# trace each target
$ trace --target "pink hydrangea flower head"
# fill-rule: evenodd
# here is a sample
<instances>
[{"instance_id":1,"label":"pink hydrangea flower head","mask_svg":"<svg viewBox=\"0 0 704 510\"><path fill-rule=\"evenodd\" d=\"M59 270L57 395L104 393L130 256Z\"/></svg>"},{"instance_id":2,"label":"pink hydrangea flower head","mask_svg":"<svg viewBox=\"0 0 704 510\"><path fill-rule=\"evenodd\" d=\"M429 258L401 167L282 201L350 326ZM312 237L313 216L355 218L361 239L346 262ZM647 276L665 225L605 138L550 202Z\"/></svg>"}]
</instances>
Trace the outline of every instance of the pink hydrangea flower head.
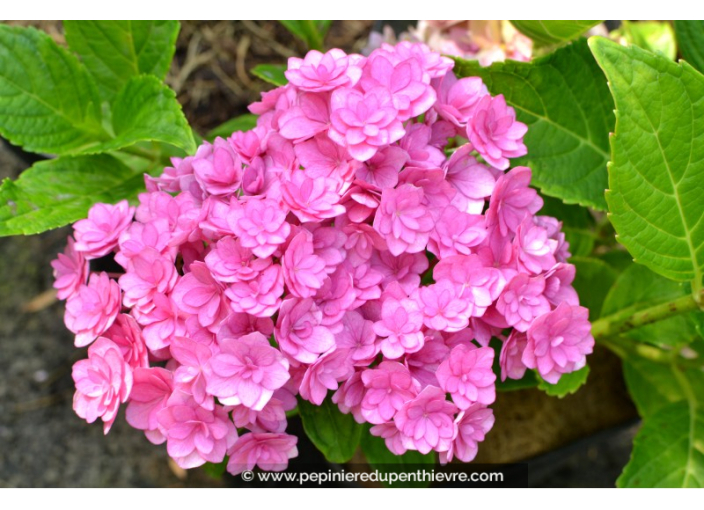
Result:
<instances>
[{"instance_id":1,"label":"pink hydrangea flower head","mask_svg":"<svg viewBox=\"0 0 704 510\"><path fill-rule=\"evenodd\" d=\"M527 154L527 149L523 142L523 137L527 130L527 126L515 120L515 112L512 107L507 105L503 95L494 96L486 95L477 104L473 117L467 125L467 135L475 149L490 165L500 170L506 170L509 166L508 158L515 158Z\"/></svg>"},{"instance_id":2,"label":"pink hydrangea flower head","mask_svg":"<svg viewBox=\"0 0 704 510\"><path fill-rule=\"evenodd\" d=\"M362 371L361 375L366 391L361 402L361 414L370 424L381 424L391 421L404 404L418 395L420 388L418 383L413 378L408 368L398 362L382 361L377 368Z\"/></svg>"},{"instance_id":3,"label":"pink hydrangea flower head","mask_svg":"<svg viewBox=\"0 0 704 510\"><path fill-rule=\"evenodd\" d=\"M166 438L167 450L169 454L180 467L186 469L201 466L207 462L216 463L222 462L228 450L235 442L237 438L237 432L233 423L222 406L216 405L212 411L200 406L187 394L177 391L169 399L167 406L160 410L157 414L159 430Z\"/></svg>"},{"instance_id":4,"label":"pink hydrangea flower head","mask_svg":"<svg viewBox=\"0 0 704 510\"><path fill-rule=\"evenodd\" d=\"M245 202L243 206L233 207L226 218L234 234L238 236L241 246L250 249L257 257L264 258L270 257L281 244L285 243L290 231L290 225L285 221L286 213L276 202L268 199L252 199Z\"/></svg>"},{"instance_id":5,"label":"pink hydrangea flower head","mask_svg":"<svg viewBox=\"0 0 704 510\"><path fill-rule=\"evenodd\" d=\"M312 299L288 298L282 303L276 324L275 337L282 351L301 363L314 363L319 355L329 350L335 346L335 338L328 328L321 325L322 313Z\"/></svg>"},{"instance_id":6,"label":"pink hydrangea flower head","mask_svg":"<svg viewBox=\"0 0 704 510\"><path fill-rule=\"evenodd\" d=\"M243 405L256 411L262 410L272 397L274 392L283 386L290 377L288 371L289 363L277 349L273 348L261 333L252 333L243 337L223 339L219 341L220 351L210 359L207 374L207 391L218 398L225 405Z\"/></svg>"},{"instance_id":7,"label":"pink hydrangea flower head","mask_svg":"<svg viewBox=\"0 0 704 510\"><path fill-rule=\"evenodd\" d=\"M72 374L76 387L73 403L73 408L77 415L92 424L98 417L104 421L104 434L108 433L116 417L120 404L126 402L131 392L133 381L133 374L131 368L124 359L119 347L109 339L101 337L88 349L88 359L80 360L74 364Z\"/></svg>"},{"instance_id":8,"label":"pink hydrangea flower head","mask_svg":"<svg viewBox=\"0 0 704 510\"><path fill-rule=\"evenodd\" d=\"M77 221L74 225L74 236L76 240L73 248L77 251L83 253L86 259L92 259L99 258L108 254L117 246L120 235L127 229L135 213L135 208L129 206L128 201L124 200L114 205L99 203L94 204L88 212L88 218Z\"/></svg>"},{"instance_id":9,"label":"pink hydrangea flower head","mask_svg":"<svg viewBox=\"0 0 704 510\"><path fill-rule=\"evenodd\" d=\"M531 179L531 170L527 167L517 167L501 176L497 180L495 189L491 197L490 206L486 214L488 227L498 226L502 236L506 236L510 233L514 233L526 216L532 216L543 207L543 199L538 195L537 191L529 187Z\"/></svg>"},{"instance_id":10,"label":"pink hydrangea flower head","mask_svg":"<svg viewBox=\"0 0 704 510\"><path fill-rule=\"evenodd\" d=\"M296 445L298 437L286 434L266 433L249 433L240 436L228 452L229 457L227 471L233 475L237 475L246 470L252 470L256 465L266 471L284 471L288 466L288 460L297 456L298 452Z\"/></svg>"},{"instance_id":11,"label":"pink hydrangea flower head","mask_svg":"<svg viewBox=\"0 0 704 510\"><path fill-rule=\"evenodd\" d=\"M88 345L105 332L114 322L120 311L120 290L116 282L110 279L106 273L91 273L87 285L81 285L78 290L67 300L64 321L67 328L76 334L75 343L76 347L83 347Z\"/></svg>"},{"instance_id":12,"label":"pink hydrangea flower head","mask_svg":"<svg viewBox=\"0 0 704 510\"><path fill-rule=\"evenodd\" d=\"M497 301L496 306L497 311L503 315L507 324L522 332L526 331L537 317L550 311L551 306L544 294L545 286L545 280L541 275L533 278L524 273L519 273L510 281Z\"/></svg>"},{"instance_id":13,"label":"pink hydrangea flower head","mask_svg":"<svg viewBox=\"0 0 704 510\"><path fill-rule=\"evenodd\" d=\"M302 298L312 297L323 285L324 281L327 277L325 261L314 253L313 234L302 229L290 242L282 258L282 264L284 279L287 288L292 295Z\"/></svg>"},{"instance_id":14,"label":"pink hydrangea flower head","mask_svg":"<svg viewBox=\"0 0 704 510\"><path fill-rule=\"evenodd\" d=\"M230 301L230 307L234 312L249 314L260 318L269 317L275 314L281 304L281 299L284 289L283 271L280 265L273 264L260 273L258 277L251 281L234 283L225 290L225 295Z\"/></svg>"},{"instance_id":15,"label":"pink hydrangea flower head","mask_svg":"<svg viewBox=\"0 0 704 510\"><path fill-rule=\"evenodd\" d=\"M54 270L53 273L55 280L53 286L57 291L57 297L62 300L67 299L79 290L81 285L85 284L88 277L88 264L83 254L75 249L75 243L72 237L69 236L66 248L63 253L59 253L56 259L50 263Z\"/></svg>"},{"instance_id":16,"label":"pink hydrangea flower head","mask_svg":"<svg viewBox=\"0 0 704 510\"><path fill-rule=\"evenodd\" d=\"M321 356L313 363L309 366L304 375L303 379L299 388L300 397L316 405L321 405L327 394L328 390L337 390L339 382L345 381L353 375L354 371L349 349L342 349L338 348Z\"/></svg>"},{"instance_id":17,"label":"pink hydrangea flower head","mask_svg":"<svg viewBox=\"0 0 704 510\"><path fill-rule=\"evenodd\" d=\"M583 368L586 363L586 355L591 354L594 344L594 339L591 333L591 325L588 320L588 309L580 306L572 306L566 303L561 303L556 309L537 318L531 325L527 333L527 344L522 357L522 361L528 368L537 369L543 379L552 384L557 383L562 374L572 372Z\"/></svg>"},{"instance_id":18,"label":"pink hydrangea flower head","mask_svg":"<svg viewBox=\"0 0 704 510\"><path fill-rule=\"evenodd\" d=\"M472 404L478 402L485 405L489 405L495 401L495 381L496 377L492 369L494 357L494 349L487 347L473 348L465 344L459 344L451 350L450 355L445 361L440 364L435 374L442 389L451 394L454 403L462 410L469 408Z\"/></svg>"},{"instance_id":19,"label":"pink hydrangea flower head","mask_svg":"<svg viewBox=\"0 0 704 510\"><path fill-rule=\"evenodd\" d=\"M454 422L454 416L459 409L452 403L446 400L444 391L434 386L428 386L413 399L405 403L394 417L394 423L404 436L404 444L406 448L416 450L424 454L428 453L433 450L440 452L449 450L455 435L456 424Z\"/></svg>"},{"instance_id":20,"label":"pink hydrangea flower head","mask_svg":"<svg viewBox=\"0 0 704 510\"><path fill-rule=\"evenodd\" d=\"M428 242L430 232L433 227L433 221L426 207L423 203L424 195L423 189L409 184L404 184L395 189L387 189L383 191L381 201L373 222L374 229L384 238L391 253L397 256L403 253L416 253L424 250Z\"/></svg>"},{"instance_id":21,"label":"pink hydrangea flower head","mask_svg":"<svg viewBox=\"0 0 704 510\"><path fill-rule=\"evenodd\" d=\"M492 410L479 403L474 403L467 409L462 411L456 418L457 432L451 448L448 452L440 454L440 460L442 464L449 462L455 457L464 462L471 462L475 458L478 451L478 443L484 440L486 435L494 425L495 419Z\"/></svg>"},{"instance_id":22,"label":"pink hydrangea flower head","mask_svg":"<svg viewBox=\"0 0 704 510\"><path fill-rule=\"evenodd\" d=\"M361 68L355 65L355 60L339 49L332 49L324 54L316 50L309 51L303 59L292 57L288 59L288 67L285 74L290 83L302 90L310 92L324 92L343 87L351 87L355 85L361 76Z\"/></svg>"},{"instance_id":23,"label":"pink hydrangea flower head","mask_svg":"<svg viewBox=\"0 0 704 510\"><path fill-rule=\"evenodd\" d=\"M332 109L330 130L327 135L337 144L347 149L352 157L359 161L367 161L373 157L378 150L399 140L405 133L398 111L394 105L392 96L387 88L381 87L375 87L364 93L358 90L349 88L341 88L334 91L331 100Z\"/></svg>"}]
</instances>

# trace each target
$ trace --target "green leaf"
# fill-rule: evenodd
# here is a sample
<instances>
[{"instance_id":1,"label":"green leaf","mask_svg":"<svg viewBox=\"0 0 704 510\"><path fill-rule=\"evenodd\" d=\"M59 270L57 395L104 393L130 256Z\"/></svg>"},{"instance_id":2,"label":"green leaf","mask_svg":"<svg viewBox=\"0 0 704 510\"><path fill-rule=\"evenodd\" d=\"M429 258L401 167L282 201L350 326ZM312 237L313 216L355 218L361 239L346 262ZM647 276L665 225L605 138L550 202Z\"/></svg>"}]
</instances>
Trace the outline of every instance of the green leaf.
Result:
<instances>
[{"instance_id":1,"label":"green leaf","mask_svg":"<svg viewBox=\"0 0 704 510\"><path fill-rule=\"evenodd\" d=\"M587 256L591 254L595 245L596 236L593 230L595 225L594 219L586 208L575 205L566 204L558 199L551 197L543 196L544 206L539 212L540 215L552 216L562 222L562 230L565 234L565 237L570 246L569 252L574 256Z\"/></svg>"},{"instance_id":2,"label":"green leaf","mask_svg":"<svg viewBox=\"0 0 704 510\"><path fill-rule=\"evenodd\" d=\"M249 70L252 74L267 82L276 86L281 86L286 85L288 81L284 73L286 69L286 65L268 64L260 64Z\"/></svg>"},{"instance_id":3,"label":"green leaf","mask_svg":"<svg viewBox=\"0 0 704 510\"><path fill-rule=\"evenodd\" d=\"M153 76L143 75L130 79L116 97L113 104L112 115L113 128L116 136L112 140L84 148L81 152L90 154L120 149L144 141L156 141L170 144L180 148L191 154L195 152L196 147L192 132L173 91L166 85Z\"/></svg>"},{"instance_id":4,"label":"green leaf","mask_svg":"<svg viewBox=\"0 0 704 510\"><path fill-rule=\"evenodd\" d=\"M237 131L247 131L256 128L257 116L252 114L244 114L229 120L207 133L206 138L208 140L213 140L217 137L227 138Z\"/></svg>"},{"instance_id":5,"label":"green leaf","mask_svg":"<svg viewBox=\"0 0 704 510\"><path fill-rule=\"evenodd\" d=\"M606 316L616 313L641 310L645 308L677 299L690 293L688 285L675 282L650 271L647 267L637 264L633 264L620 275L613 285L604 299L601 316ZM641 342L651 343L656 345L681 346L692 342L698 335L694 319L698 311L674 316L667 319L631 330L627 333L628 337Z\"/></svg>"},{"instance_id":6,"label":"green leaf","mask_svg":"<svg viewBox=\"0 0 704 510\"><path fill-rule=\"evenodd\" d=\"M32 28L23 28L0 25L0 134L12 143L32 152L66 154L98 139L108 138L101 125L100 101L97 88L90 75L76 57L56 44L48 35Z\"/></svg>"},{"instance_id":7,"label":"green leaf","mask_svg":"<svg viewBox=\"0 0 704 510\"><path fill-rule=\"evenodd\" d=\"M612 139L612 161L609 166L609 189L607 196L611 221L618 234L618 239L629 251L636 261L646 265L659 274L675 280L692 280L696 290L701 289L704 266L704 208L701 203L704 192L704 146L701 142L704 132L704 77L685 62L678 64L633 46L626 48L598 36L589 40L592 50L608 79L617 107L615 133Z\"/></svg>"},{"instance_id":8,"label":"green leaf","mask_svg":"<svg viewBox=\"0 0 704 510\"><path fill-rule=\"evenodd\" d=\"M576 273L573 285L579 296L581 305L589 309L589 319L593 321L599 318L604 300L612 287L617 277L617 272L605 262L599 259L583 257L574 257L569 261L576 266Z\"/></svg>"},{"instance_id":9,"label":"green leaf","mask_svg":"<svg viewBox=\"0 0 704 510\"><path fill-rule=\"evenodd\" d=\"M89 156L66 157L39 162L21 174L15 182L6 178L0 187L0 236L37 233L64 225L85 217L90 206L97 202L114 203L123 199L131 199L144 189L144 180L143 173L132 169L111 155L93 155Z\"/></svg>"},{"instance_id":10,"label":"green leaf","mask_svg":"<svg viewBox=\"0 0 704 510\"><path fill-rule=\"evenodd\" d=\"M614 126L613 102L605 81L584 40L579 40L531 63L508 61L482 68L477 62L456 60L455 72L460 76L480 76L492 94L503 94L509 104L515 108L518 120L527 124L530 128L523 139L529 151L527 156L514 160L514 165L529 165L533 171L533 182L544 194L560 198L567 203L578 203L602 210L606 208L604 192L607 186L606 164L609 159L608 133Z\"/></svg>"},{"instance_id":11,"label":"green leaf","mask_svg":"<svg viewBox=\"0 0 704 510\"><path fill-rule=\"evenodd\" d=\"M291 33L306 43L309 49L319 50L323 50L323 40L329 29L332 20L279 20L282 25Z\"/></svg>"},{"instance_id":12,"label":"green leaf","mask_svg":"<svg viewBox=\"0 0 704 510\"><path fill-rule=\"evenodd\" d=\"M325 456L328 461L336 463L343 463L349 461L354 454L359 444L363 427L355 422L352 414L342 414L336 405L331 402L330 398L326 398L320 407L299 398L299 410L305 432L312 442Z\"/></svg>"},{"instance_id":13,"label":"green leaf","mask_svg":"<svg viewBox=\"0 0 704 510\"><path fill-rule=\"evenodd\" d=\"M677 46L673 29L669 22L653 21L631 22L627 20L623 20L621 28L613 33L613 35L622 37L628 44L632 44L654 53L660 53L671 60L675 59L677 55Z\"/></svg>"},{"instance_id":14,"label":"green leaf","mask_svg":"<svg viewBox=\"0 0 704 510\"><path fill-rule=\"evenodd\" d=\"M554 397L563 398L569 394L573 394L583 385L587 382L588 375L590 370L588 365L585 365L582 369L562 375L555 385L541 379L537 387L548 395Z\"/></svg>"},{"instance_id":15,"label":"green leaf","mask_svg":"<svg viewBox=\"0 0 704 510\"><path fill-rule=\"evenodd\" d=\"M646 420L634 440L634 449L630 460L617 482L618 487L704 487L704 411L697 401L690 400L673 403L657 411Z\"/></svg>"},{"instance_id":16,"label":"green leaf","mask_svg":"<svg viewBox=\"0 0 704 510\"><path fill-rule=\"evenodd\" d=\"M83 20L81 21L64 21L64 31L69 48L78 54L98 84L102 97L109 101L118 93L129 79L140 74L150 74L163 81L168 71L175 51L175 44L179 29L179 21L105 21Z\"/></svg>"},{"instance_id":17,"label":"green leaf","mask_svg":"<svg viewBox=\"0 0 704 510\"><path fill-rule=\"evenodd\" d=\"M700 72L704 72L704 20L674 20L674 28L678 45L683 58Z\"/></svg>"},{"instance_id":18,"label":"green leaf","mask_svg":"<svg viewBox=\"0 0 704 510\"><path fill-rule=\"evenodd\" d=\"M651 361L639 356L634 356L624 360L623 366L625 379L629 392L638 410L639 415L644 419L648 418L664 407L671 403L683 400L686 398L674 371L679 369L675 366ZM691 376L695 371L688 371Z\"/></svg>"},{"instance_id":19,"label":"green leaf","mask_svg":"<svg viewBox=\"0 0 704 510\"><path fill-rule=\"evenodd\" d=\"M591 28L602 22L602 20L511 20L511 23L522 33L532 39L537 46L544 46L569 41L575 39Z\"/></svg>"},{"instance_id":20,"label":"green leaf","mask_svg":"<svg viewBox=\"0 0 704 510\"><path fill-rule=\"evenodd\" d=\"M432 452L428 454L424 455L417 451L409 450L404 455L398 456L394 454L386 447L384 439L372 435L369 431L369 427L364 427L361 439L361 448L371 468L383 473L403 473L414 472L420 469L429 470L435 466L435 454ZM430 482L402 482L398 481L391 486L396 487L425 487L429 486Z\"/></svg>"},{"instance_id":21,"label":"green leaf","mask_svg":"<svg viewBox=\"0 0 704 510\"><path fill-rule=\"evenodd\" d=\"M216 463L207 462L201 467L207 475L212 478L218 480L222 478L226 471L229 458L225 457L225 458L222 462L215 464Z\"/></svg>"}]
</instances>

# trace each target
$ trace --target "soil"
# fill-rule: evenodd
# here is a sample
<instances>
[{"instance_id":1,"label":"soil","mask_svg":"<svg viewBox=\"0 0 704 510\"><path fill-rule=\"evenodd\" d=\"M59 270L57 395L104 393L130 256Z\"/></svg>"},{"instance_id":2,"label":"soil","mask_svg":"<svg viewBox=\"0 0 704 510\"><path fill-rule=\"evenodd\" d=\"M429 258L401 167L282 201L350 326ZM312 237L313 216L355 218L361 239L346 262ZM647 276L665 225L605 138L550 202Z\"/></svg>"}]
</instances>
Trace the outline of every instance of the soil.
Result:
<instances>
[{"instance_id":1,"label":"soil","mask_svg":"<svg viewBox=\"0 0 704 510\"><path fill-rule=\"evenodd\" d=\"M164 446L153 446L141 432L127 426L121 413L108 436L104 436L100 423L89 425L72 412L73 382L71 376L71 364L85 356L85 349L75 349L71 333L63 325L63 305L51 298L52 271L49 263L64 248L68 227L31 237L0 238L0 311L0 487L208 487L237 486L239 478L212 479L201 468L185 472L170 462ZM628 459L635 429L635 410L624 387L618 359L606 351L597 349L590 362L592 369L588 384L575 394L562 399L551 398L534 389L500 394L494 409L497 424L481 446L476 463L528 462L530 486L611 487ZM269 86L248 74L248 69L259 63L284 63L289 56L303 53L304 47L275 22L226 22L187 22L182 25L175 62L167 81L176 89L188 118L202 133L239 114ZM372 22L333 22L328 42L353 52L362 49ZM0 178L16 178L28 165L0 143ZM313 461L324 462L313 446L300 434L300 457L293 466ZM60 41L62 36L59 22L44 22L37 24ZM291 428L301 433L299 420L292 419Z\"/></svg>"}]
</instances>

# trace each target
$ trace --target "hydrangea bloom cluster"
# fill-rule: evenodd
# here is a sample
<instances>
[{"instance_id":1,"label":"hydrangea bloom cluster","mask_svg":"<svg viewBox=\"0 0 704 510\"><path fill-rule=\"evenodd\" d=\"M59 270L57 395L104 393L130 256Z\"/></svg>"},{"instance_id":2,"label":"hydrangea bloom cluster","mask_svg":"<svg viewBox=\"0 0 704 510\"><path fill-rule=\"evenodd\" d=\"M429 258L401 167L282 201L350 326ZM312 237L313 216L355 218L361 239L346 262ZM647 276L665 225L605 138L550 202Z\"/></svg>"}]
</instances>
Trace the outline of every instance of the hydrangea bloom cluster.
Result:
<instances>
[{"instance_id":1,"label":"hydrangea bloom cluster","mask_svg":"<svg viewBox=\"0 0 704 510\"><path fill-rule=\"evenodd\" d=\"M147 192L140 195L138 206L97 204L74 227L74 235L53 265L60 298L67 300L65 320L79 347L88 346L88 358L75 363L75 411L89 422L101 419L107 434L121 405L126 407L126 420L156 444L165 443L171 457L184 469L229 458L228 469L233 474L255 467L281 471L296 454L296 438L286 433L286 414L301 398L319 406L327 398L380 436L393 453L438 451L441 461L471 461L494 420L490 406L496 398L492 337L503 343L500 353L501 378L521 378L527 369L535 369L549 383L583 366L594 345L586 312L572 286L576 268L566 262L569 249L557 219L537 215L543 201L530 186L531 170L525 167L510 168L510 159L527 154L523 139L526 129L502 96L491 96L479 78L455 78L452 61L419 44L384 45L366 58L336 50L289 59L286 85L267 93L249 109L259 116L255 129L202 144L195 155L176 160L158 178L146 177ZM110 255L124 270L118 275L89 271L89 261Z\"/></svg>"}]
</instances>

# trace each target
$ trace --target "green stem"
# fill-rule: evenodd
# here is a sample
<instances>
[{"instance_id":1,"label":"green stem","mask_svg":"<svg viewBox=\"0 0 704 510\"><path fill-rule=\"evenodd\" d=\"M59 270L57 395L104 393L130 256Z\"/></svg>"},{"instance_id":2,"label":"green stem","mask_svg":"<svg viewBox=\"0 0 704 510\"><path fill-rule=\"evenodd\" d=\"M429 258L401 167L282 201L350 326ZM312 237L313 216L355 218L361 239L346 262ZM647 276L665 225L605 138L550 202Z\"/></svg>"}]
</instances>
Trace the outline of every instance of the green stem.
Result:
<instances>
[{"instance_id":1,"label":"green stem","mask_svg":"<svg viewBox=\"0 0 704 510\"><path fill-rule=\"evenodd\" d=\"M687 295L676 300L664 303L640 310L634 312L628 309L599 319L592 324L592 334L596 340L612 337L630 330L663 320L676 315L693 311L698 309L699 305L692 295Z\"/></svg>"}]
</instances>

